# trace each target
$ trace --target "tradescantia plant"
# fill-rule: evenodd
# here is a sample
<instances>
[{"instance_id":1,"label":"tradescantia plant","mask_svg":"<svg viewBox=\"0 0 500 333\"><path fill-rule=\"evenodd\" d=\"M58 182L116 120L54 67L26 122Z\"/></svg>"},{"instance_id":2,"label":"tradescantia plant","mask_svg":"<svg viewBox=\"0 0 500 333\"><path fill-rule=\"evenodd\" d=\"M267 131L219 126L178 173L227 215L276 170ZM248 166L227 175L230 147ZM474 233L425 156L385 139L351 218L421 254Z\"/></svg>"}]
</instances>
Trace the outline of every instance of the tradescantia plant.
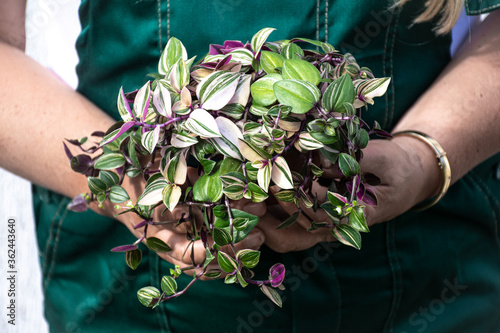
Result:
<instances>
[{"instance_id":1,"label":"tradescantia plant","mask_svg":"<svg viewBox=\"0 0 500 333\"><path fill-rule=\"evenodd\" d=\"M151 286L137 291L140 302L150 308L182 294L200 277L219 278L224 272L226 284L235 283L245 287L249 284L257 285L272 300L281 307L281 300L276 288L281 288L286 271L281 263L271 267L268 280L253 280L252 270L259 262L260 252L249 249L224 252L221 247L232 248L249 234L259 222L258 216L230 207L230 200L248 199L259 203L270 197L269 186L275 184L280 190L273 195L277 200L295 204L297 210L277 228L285 228L295 223L300 213L311 221L310 230L327 227L341 243L361 249L361 232L369 232L361 202L376 206L376 197L370 188L372 176L360 173L359 161L372 133L388 137L376 122L371 130L361 118L361 111L377 97L385 94L390 78L376 78L368 68L360 67L351 54L341 54L330 44L303 38L266 42L273 29L266 27L253 36L250 43L227 41L222 45L211 45L209 53L197 64L188 55L182 43L174 37L170 39L160 59L157 73L137 91L126 93L119 91L117 105L122 119L104 133L92 133L103 138L99 145L87 149L81 148L88 138L67 141L88 153L100 150L101 154L93 158L85 154L74 156L64 145L73 170L87 175L90 193L76 197L68 207L76 211L85 210L90 201L111 201L123 213L137 214L144 220L134 228L143 230L142 237L132 244L115 247L112 251L125 252L126 263L134 270L140 262L142 255L139 245L143 241L151 251L168 252L171 248L158 238L148 236L148 225L188 222L190 229L186 236L192 242L201 240L206 249L206 260L185 269L177 267L161 280L161 291ZM319 180L324 186L323 171L316 161L320 155L331 162L338 170L338 177L328 181L327 201L321 204L312 190L312 183ZM143 192L135 203L131 202L128 193L121 185L125 177L143 177L147 181ZM174 221L154 221L154 210L172 211L180 205L188 207L189 213ZM201 270L184 289L178 290L177 279L183 270L194 268ZM322 210L330 217L327 221L315 221L305 213L305 209ZM188 164L194 162L200 176L194 181L187 177ZM193 222L195 208L203 214L203 224ZM300 161L301 169L292 170L289 163L291 159ZM209 270L207 265L216 259L219 269ZM301 48L298 44L308 45L315 50Z\"/></svg>"}]
</instances>

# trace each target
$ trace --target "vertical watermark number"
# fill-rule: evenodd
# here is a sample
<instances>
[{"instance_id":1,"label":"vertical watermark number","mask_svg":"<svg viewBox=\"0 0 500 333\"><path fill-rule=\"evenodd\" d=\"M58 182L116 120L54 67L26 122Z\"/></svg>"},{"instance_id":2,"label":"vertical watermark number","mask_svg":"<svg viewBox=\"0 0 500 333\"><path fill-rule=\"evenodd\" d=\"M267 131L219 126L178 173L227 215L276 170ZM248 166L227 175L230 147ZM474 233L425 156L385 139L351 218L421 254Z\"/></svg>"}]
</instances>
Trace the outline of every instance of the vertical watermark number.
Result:
<instances>
[{"instance_id":1,"label":"vertical watermark number","mask_svg":"<svg viewBox=\"0 0 500 333\"><path fill-rule=\"evenodd\" d=\"M7 220L7 226L6 259L7 264L6 269L7 289L6 293L7 299L7 313L8 323L15 326L16 316L16 291L17 279L16 256L16 218L10 216Z\"/></svg>"}]
</instances>

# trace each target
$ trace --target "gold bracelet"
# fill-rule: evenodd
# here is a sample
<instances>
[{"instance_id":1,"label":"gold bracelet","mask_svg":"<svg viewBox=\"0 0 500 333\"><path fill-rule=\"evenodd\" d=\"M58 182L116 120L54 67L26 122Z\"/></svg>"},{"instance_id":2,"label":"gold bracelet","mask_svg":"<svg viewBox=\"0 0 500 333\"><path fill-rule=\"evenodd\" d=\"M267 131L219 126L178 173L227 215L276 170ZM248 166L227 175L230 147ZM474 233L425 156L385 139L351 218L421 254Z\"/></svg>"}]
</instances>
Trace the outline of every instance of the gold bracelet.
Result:
<instances>
[{"instance_id":1,"label":"gold bracelet","mask_svg":"<svg viewBox=\"0 0 500 333\"><path fill-rule=\"evenodd\" d=\"M444 150L440 144L434 139L423 133L416 131L403 131L392 134L393 137L400 136L407 136L416 138L424 142L432 148L436 154L436 157L438 161L438 165L443 173L443 181L440 190L439 194L430 199L430 202L419 205L413 208L414 210L421 211L425 210L433 206L437 203L443 198L447 191L450 185L451 181L451 170L449 161Z\"/></svg>"}]
</instances>

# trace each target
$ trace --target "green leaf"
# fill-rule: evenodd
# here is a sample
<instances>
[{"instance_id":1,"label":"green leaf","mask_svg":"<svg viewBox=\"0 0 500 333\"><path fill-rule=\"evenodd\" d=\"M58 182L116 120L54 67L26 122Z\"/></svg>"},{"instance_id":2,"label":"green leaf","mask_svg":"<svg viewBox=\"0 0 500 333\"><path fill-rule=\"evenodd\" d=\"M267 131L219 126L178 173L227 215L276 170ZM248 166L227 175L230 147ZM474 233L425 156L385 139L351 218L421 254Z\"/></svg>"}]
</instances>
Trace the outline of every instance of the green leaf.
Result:
<instances>
[{"instance_id":1,"label":"green leaf","mask_svg":"<svg viewBox=\"0 0 500 333\"><path fill-rule=\"evenodd\" d=\"M104 154L99 157L96 161L94 165L94 168L101 170L112 170L122 166L125 162L126 161L122 154L116 153L107 153L109 154Z\"/></svg>"},{"instance_id":2,"label":"green leaf","mask_svg":"<svg viewBox=\"0 0 500 333\"><path fill-rule=\"evenodd\" d=\"M204 263L203 268L206 268L210 262L214 259L215 259L215 257L211 252L209 248L206 248L206 257Z\"/></svg>"},{"instance_id":3,"label":"green leaf","mask_svg":"<svg viewBox=\"0 0 500 333\"><path fill-rule=\"evenodd\" d=\"M328 191L330 192L327 192L327 196L329 200L334 206L338 206L343 207L347 204L348 201L347 198L337 193Z\"/></svg>"},{"instance_id":4,"label":"green leaf","mask_svg":"<svg viewBox=\"0 0 500 333\"><path fill-rule=\"evenodd\" d=\"M109 198L111 202L116 203L121 203L126 201L130 199L130 198L127 192L122 186L118 185L112 185L110 189Z\"/></svg>"},{"instance_id":5,"label":"green leaf","mask_svg":"<svg viewBox=\"0 0 500 333\"><path fill-rule=\"evenodd\" d=\"M291 190L283 189L273 195L277 198L275 199L277 199L284 202L293 202L293 200L296 196L296 192L295 190Z\"/></svg>"},{"instance_id":6,"label":"green leaf","mask_svg":"<svg viewBox=\"0 0 500 333\"><path fill-rule=\"evenodd\" d=\"M309 82L316 86L318 85L321 79L320 73L318 69L313 65L307 61L300 59L287 59L283 61L283 66L282 73L283 79L291 79L308 81Z\"/></svg>"},{"instance_id":7,"label":"green leaf","mask_svg":"<svg viewBox=\"0 0 500 333\"><path fill-rule=\"evenodd\" d=\"M346 112L345 108L343 107L343 103L347 102L349 103L353 103L355 96L355 91L353 83L350 75L346 73L337 79L328 86L323 95L322 101L322 105L325 110L329 112L331 111L340 112Z\"/></svg>"},{"instance_id":8,"label":"green leaf","mask_svg":"<svg viewBox=\"0 0 500 333\"><path fill-rule=\"evenodd\" d=\"M177 283L175 279L173 277L169 276L163 276L163 277L161 281L161 290L168 296L175 294L177 291Z\"/></svg>"},{"instance_id":9,"label":"green leaf","mask_svg":"<svg viewBox=\"0 0 500 333\"><path fill-rule=\"evenodd\" d=\"M237 278L239 283L243 288L247 286L249 283L247 282L246 281L240 271L239 270L236 274Z\"/></svg>"},{"instance_id":10,"label":"green leaf","mask_svg":"<svg viewBox=\"0 0 500 333\"><path fill-rule=\"evenodd\" d=\"M262 285L260 288L263 293L274 303L281 308L282 306L282 300L280 295L279 294L274 288L266 286L267 285Z\"/></svg>"},{"instance_id":11,"label":"green leaf","mask_svg":"<svg viewBox=\"0 0 500 333\"><path fill-rule=\"evenodd\" d=\"M90 189L92 193L96 194L96 195L107 190L108 189L108 185L102 180L96 177L88 177L87 180L89 189Z\"/></svg>"},{"instance_id":12,"label":"green leaf","mask_svg":"<svg viewBox=\"0 0 500 333\"><path fill-rule=\"evenodd\" d=\"M112 186L119 183L119 177L116 173L109 171L104 171L104 170L99 172L99 179L103 180L108 186Z\"/></svg>"},{"instance_id":13,"label":"green leaf","mask_svg":"<svg viewBox=\"0 0 500 333\"><path fill-rule=\"evenodd\" d=\"M150 237L146 239L146 244L148 248L152 251L160 253L163 253L171 251L171 248L164 242L160 239L155 237Z\"/></svg>"},{"instance_id":14,"label":"green leaf","mask_svg":"<svg viewBox=\"0 0 500 333\"><path fill-rule=\"evenodd\" d=\"M158 301L157 299L160 297L160 292L157 288L150 286L142 288L137 292L137 294L138 298L141 303L142 304L147 307L151 307L155 305Z\"/></svg>"},{"instance_id":15,"label":"green leaf","mask_svg":"<svg viewBox=\"0 0 500 333\"><path fill-rule=\"evenodd\" d=\"M276 100L276 96L273 87L275 83L282 80L282 76L278 74L269 74L259 79L252 84L250 89L253 100L253 102L259 105L263 106L267 106L273 104Z\"/></svg>"},{"instance_id":16,"label":"green leaf","mask_svg":"<svg viewBox=\"0 0 500 333\"><path fill-rule=\"evenodd\" d=\"M293 224L298 220L299 214L298 212L295 212L282 222L276 229L283 229Z\"/></svg>"},{"instance_id":17,"label":"green leaf","mask_svg":"<svg viewBox=\"0 0 500 333\"><path fill-rule=\"evenodd\" d=\"M166 75L172 66L180 60L187 60L187 53L184 46L179 40L174 37L171 37L168 42L161 56L158 66L158 72L163 75Z\"/></svg>"},{"instance_id":18,"label":"green leaf","mask_svg":"<svg viewBox=\"0 0 500 333\"><path fill-rule=\"evenodd\" d=\"M245 218L237 218L233 220L233 227L240 231L244 230L247 227L248 223L249 220Z\"/></svg>"},{"instance_id":19,"label":"green leaf","mask_svg":"<svg viewBox=\"0 0 500 333\"><path fill-rule=\"evenodd\" d=\"M220 178L220 168L211 175L204 174L196 181L193 187L193 192L194 200L204 202L216 202L222 198L223 192L223 187L222 182Z\"/></svg>"},{"instance_id":20,"label":"green leaf","mask_svg":"<svg viewBox=\"0 0 500 333\"><path fill-rule=\"evenodd\" d=\"M222 161L220 168L220 175L223 176L231 172L234 172L241 173L242 171L241 161L238 160L233 158L227 157Z\"/></svg>"},{"instance_id":21,"label":"green leaf","mask_svg":"<svg viewBox=\"0 0 500 333\"><path fill-rule=\"evenodd\" d=\"M139 249L133 249L135 250L126 251L125 254L125 260L127 264L131 269L135 270L138 266L140 263L142 259L142 251Z\"/></svg>"},{"instance_id":22,"label":"green leaf","mask_svg":"<svg viewBox=\"0 0 500 333\"><path fill-rule=\"evenodd\" d=\"M257 184L253 183L248 183L248 188L251 192L251 200L254 202L261 202L265 201L268 197L268 196ZM242 188L242 194L243 192L243 186Z\"/></svg>"},{"instance_id":23,"label":"green leaf","mask_svg":"<svg viewBox=\"0 0 500 333\"><path fill-rule=\"evenodd\" d=\"M232 240L232 238L228 231L224 230L226 229L214 228L213 233L213 239L216 244L220 246L223 246L229 244Z\"/></svg>"},{"instance_id":24,"label":"green leaf","mask_svg":"<svg viewBox=\"0 0 500 333\"><path fill-rule=\"evenodd\" d=\"M304 57L304 51L297 44L293 43L288 43L288 44L284 46L281 52L281 55L285 57L287 59L300 59Z\"/></svg>"},{"instance_id":25,"label":"green leaf","mask_svg":"<svg viewBox=\"0 0 500 333\"><path fill-rule=\"evenodd\" d=\"M260 256L260 251L253 250L249 249L245 249L238 251L236 255L236 258L240 260L244 266L248 268L252 268L256 267L259 262Z\"/></svg>"},{"instance_id":26,"label":"green leaf","mask_svg":"<svg viewBox=\"0 0 500 333\"><path fill-rule=\"evenodd\" d=\"M236 282L237 280L237 274L230 274L232 275L227 275L224 280L224 283L227 284L232 284Z\"/></svg>"},{"instance_id":27,"label":"green leaf","mask_svg":"<svg viewBox=\"0 0 500 333\"><path fill-rule=\"evenodd\" d=\"M262 47L270 34L275 30L277 30L274 28L263 28L254 35L251 40L251 48L254 52L257 56L259 52Z\"/></svg>"},{"instance_id":28,"label":"green leaf","mask_svg":"<svg viewBox=\"0 0 500 333\"><path fill-rule=\"evenodd\" d=\"M364 213L361 207L355 207L350 213L348 216L349 222L351 227L358 231L366 233L370 231L368 227Z\"/></svg>"},{"instance_id":29,"label":"green leaf","mask_svg":"<svg viewBox=\"0 0 500 333\"><path fill-rule=\"evenodd\" d=\"M274 73L280 73L275 69L279 68L282 68L283 66L284 57L277 53L268 51L262 51L260 60L262 69L267 73L269 74Z\"/></svg>"},{"instance_id":30,"label":"green leaf","mask_svg":"<svg viewBox=\"0 0 500 333\"><path fill-rule=\"evenodd\" d=\"M222 270L228 273L232 273L233 271L237 269L238 266L236 261L230 256L226 253L219 251L218 254L218 263Z\"/></svg>"},{"instance_id":31,"label":"green leaf","mask_svg":"<svg viewBox=\"0 0 500 333\"><path fill-rule=\"evenodd\" d=\"M338 161L340 169L344 176L349 177L355 176L356 175L360 173L360 167L358 163L355 158L350 155L345 153L341 153Z\"/></svg>"},{"instance_id":32,"label":"green leaf","mask_svg":"<svg viewBox=\"0 0 500 333\"><path fill-rule=\"evenodd\" d=\"M256 216L251 214L237 209L231 209L231 211L235 220L240 218L241 219L245 219L249 222L246 223L246 228L242 230L238 230L237 228L233 228L233 243L237 243L244 239L254 228L257 224L259 220L260 219Z\"/></svg>"},{"instance_id":33,"label":"green leaf","mask_svg":"<svg viewBox=\"0 0 500 333\"><path fill-rule=\"evenodd\" d=\"M332 229L332 235L343 244L353 247L359 250L361 247L361 236L359 232L350 226L345 224L342 224Z\"/></svg>"},{"instance_id":34,"label":"green leaf","mask_svg":"<svg viewBox=\"0 0 500 333\"><path fill-rule=\"evenodd\" d=\"M199 161L203 167L204 171L206 174L210 174L213 170L216 165L216 161L205 159L203 159Z\"/></svg>"},{"instance_id":35,"label":"green leaf","mask_svg":"<svg viewBox=\"0 0 500 333\"><path fill-rule=\"evenodd\" d=\"M369 136L366 130L364 129L359 129L354 140L354 143L357 148L362 149L366 148L366 147L368 144L369 140Z\"/></svg>"},{"instance_id":36,"label":"green leaf","mask_svg":"<svg viewBox=\"0 0 500 333\"><path fill-rule=\"evenodd\" d=\"M309 82L301 80L282 80L275 83L273 87L275 95L280 103L292 107L292 113L301 114L305 113L310 110L319 99L321 95L320 90L314 85Z\"/></svg>"}]
</instances>

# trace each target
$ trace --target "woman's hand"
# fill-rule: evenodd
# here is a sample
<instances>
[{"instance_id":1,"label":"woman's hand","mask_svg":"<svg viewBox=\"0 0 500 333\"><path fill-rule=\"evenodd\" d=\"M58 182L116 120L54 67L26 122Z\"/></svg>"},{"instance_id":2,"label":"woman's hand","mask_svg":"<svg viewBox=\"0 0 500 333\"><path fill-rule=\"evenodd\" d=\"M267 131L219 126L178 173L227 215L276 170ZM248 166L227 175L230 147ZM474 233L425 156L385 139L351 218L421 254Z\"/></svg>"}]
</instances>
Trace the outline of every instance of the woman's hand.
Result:
<instances>
[{"instance_id":1,"label":"woman's hand","mask_svg":"<svg viewBox=\"0 0 500 333\"><path fill-rule=\"evenodd\" d=\"M365 210L368 225L384 222L398 216L411 208L421 201L435 194L439 190L441 173L437 165L437 161L430 147L416 139L405 137L398 137L391 140L372 140L364 151L364 156L360 164L362 173L372 173L380 178L380 184L371 188L378 198L378 206L366 205ZM303 206L296 223L287 228L278 230L275 228L290 215L298 211L294 203L287 203L279 201L279 206L274 208L268 207L268 212L260 219L259 226L265 234L266 244L272 249L280 253L302 250L309 248L320 242L335 240L329 229L321 228L310 232L306 230L311 226L310 220L317 222L331 222L326 213L322 210L314 211ZM325 171L324 176L332 178L338 174L336 166L322 159L322 166ZM313 189L321 202L325 200L327 189L316 184ZM275 194L279 189L273 186L270 191Z\"/></svg>"},{"instance_id":2,"label":"woman's hand","mask_svg":"<svg viewBox=\"0 0 500 333\"><path fill-rule=\"evenodd\" d=\"M187 275L200 274L203 270L203 266L206 256L206 250L201 240L192 241L189 237L192 233L192 222L199 231L203 224L203 217L201 211L195 207L191 208L193 213L191 217L187 205L179 205L171 212L165 209L163 204L156 208L153 218L154 222L176 221L190 217L189 220L179 223L174 222L156 225L148 225L147 238L151 237L155 237L160 239L170 247L171 251L161 253L157 253L161 258L175 265L178 265ZM258 250L264 241L264 235L260 230L256 229L243 240L235 245L235 252L244 249L249 249ZM138 239L143 236L144 226L137 229L133 228L143 220L134 213L127 213L122 215L118 215L116 218L127 227L132 234ZM131 199L135 203L145 187L145 182L141 177L131 178L126 177L123 186L127 191ZM119 212L115 210L112 204L106 201L104 211L99 209L93 209L100 213L105 213L110 216ZM207 270L214 269L219 269L216 258L207 266ZM236 255L228 244L227 246L221 247L221 251ZM214 243L210 235L206 241L211 245ZM196 173L189 172L192 176Z\"/></svg>"}]
</instances>

